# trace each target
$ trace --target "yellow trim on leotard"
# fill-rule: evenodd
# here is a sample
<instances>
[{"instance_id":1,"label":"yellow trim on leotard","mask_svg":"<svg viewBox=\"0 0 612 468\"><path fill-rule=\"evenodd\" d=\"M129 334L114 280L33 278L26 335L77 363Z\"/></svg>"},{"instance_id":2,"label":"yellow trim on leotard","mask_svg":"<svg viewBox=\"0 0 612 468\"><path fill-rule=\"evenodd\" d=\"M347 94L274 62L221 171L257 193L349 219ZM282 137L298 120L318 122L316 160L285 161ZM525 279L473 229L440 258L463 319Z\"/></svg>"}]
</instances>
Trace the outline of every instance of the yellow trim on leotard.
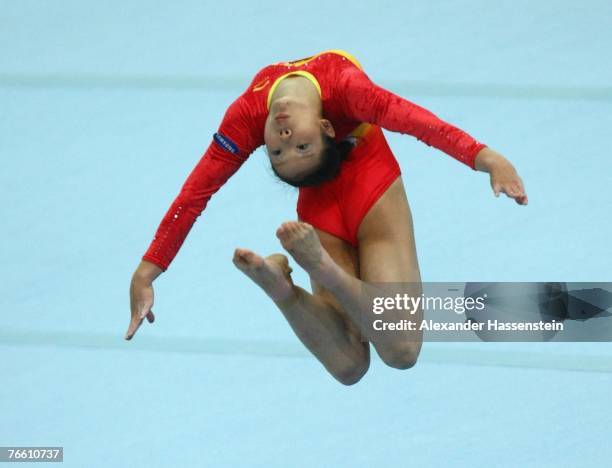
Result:
<instances>
[{"instance_id":1,"label":"yellow trim on leotard","mask_svg":"<svg viewBox=\"0 0 612 468\"><path fill-rule=\"evenodd\" d=\"M333 50L329 50L322 53L334 53L342 56L348 59L349 60L360 69L363 70L363 68L359 61L353 55L348 52L342 50L334 49Z\"/></svg>"},{"instance_id":2,"label":"yellow trim on leotard","mask_svg":"<svg viewBox=\"0 0 612 468\"><path fill-rule=\"evenodd\" d=\"M281 62L280 64L291 67L295 67L300 66L311 61L324 54L329 53L333 53L345 57L360 69L363 70L363 68L360 63L353 55L348 52L342 50L336 49L331 49L316 54L312 56L297 60L288 62Z\"/></svg>"},{"instance_id":3,"label":"yellow trim on leotard","mask_svg":"<svg viewBox=\"0 0 612 468\"><path fill-rule=\"evenodd\" d=\"M351 54L345 51L337 49L333 49L331 50L327 50L306 58L288 62L281 62L281 64L290 67L297 67L309 62L326 53L332 53L343 56L360 69L363 70L363 68L358 60ZM267 108L269 109L273 93L283 79L292 75L300 75L310 80L314 84L318 91L321 97L321 88L316 78L311 73L300 70L287 73L277 78L270 88L267 98Z\"/></svg>"},{"instance_id":4,"label":"yellow trim on leotard","mask_svg":"<svg viewBox=\"0 0 612 468\"><path fill-rule=\"evenodd\" d=\"M372 126L370 123L364 122L363 122L350 132L349 136L357 138L363 138L370 130Z\"/></svg>"},{"instance_id":5,"label":"yellow trim on leotard","mask_svg":"<svg viewBox=\"0 0 612 468\"><path fill-rule=\"evenodd\" d=\"M271 102L273 93L283 79L289 76L294 75L299 75L304 77L310 80L316 87L320 97L322 96L321 88L316 78L311 73L301 70L297 70L299 71L290 72L278 77L271 86L267 98L267 108L269 109Z\"/></svg>"}]
</instances>

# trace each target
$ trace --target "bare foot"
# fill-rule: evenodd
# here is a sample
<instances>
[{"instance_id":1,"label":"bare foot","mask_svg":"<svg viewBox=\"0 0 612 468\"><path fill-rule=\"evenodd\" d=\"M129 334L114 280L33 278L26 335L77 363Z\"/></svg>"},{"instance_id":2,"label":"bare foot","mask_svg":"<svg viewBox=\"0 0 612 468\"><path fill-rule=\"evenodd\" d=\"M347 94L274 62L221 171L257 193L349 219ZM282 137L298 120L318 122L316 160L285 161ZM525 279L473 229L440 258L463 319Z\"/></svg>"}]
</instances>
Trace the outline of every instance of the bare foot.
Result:
<instances>
[{"instance_id":1,"label":"bare foot","mask_svg":"<svg viewBox=\"0 0 612 468\"><path fill-rule=\"evenodd\" d=\"M233 264L265 291L272 300L277 301L282 301L290 297L293 293L293 285L290 274L293 270L289 267L287 257L281 254L273 254L264 258L249 250L238 248L234 252Z\"/></svg>"},{"instance_id":2,"label":"bare foot","mask_svg":"<svg viewBox=\"0 0 612 468\"><path fill-rule=\"evenodd\" d=\"M278 229L276 234L284 248L288 251L300 266L309 273L311 277L322 284L326 284L334 279L335 267L336 265L321 244L318 235L312 226L306 223L295 221L290 221L282 224Z\"/></svg>"}]
</instances>

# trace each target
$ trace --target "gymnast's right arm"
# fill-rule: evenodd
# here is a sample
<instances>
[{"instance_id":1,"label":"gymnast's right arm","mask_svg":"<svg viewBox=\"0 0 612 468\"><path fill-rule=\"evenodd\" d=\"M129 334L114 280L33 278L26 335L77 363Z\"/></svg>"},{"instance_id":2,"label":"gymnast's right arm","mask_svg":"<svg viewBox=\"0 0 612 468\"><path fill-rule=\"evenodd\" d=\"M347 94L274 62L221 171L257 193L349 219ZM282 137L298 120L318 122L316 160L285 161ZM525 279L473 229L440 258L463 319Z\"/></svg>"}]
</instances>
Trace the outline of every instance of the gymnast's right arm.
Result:
<instances>
[{"instance_id":1,"label":"gymnast's right arm","mask_svg":"<svg viewBox=\"0 0 612 468\"><path fill-rule=\"evenodd\" d=\"M153 308L153 292L152 283L162 272L166 271L176 255L196 220L205 208L212 195L237 171L252 152L259 146L262 132L257 129L248 111L249 107L243 94L228 109L219 128L208 148L184 183L180 191L163 218L152 241L133 274L130 289L131 321L124 339L131 339L145 318L151 323L154 321Z\"/></svg>"}]
</instances>

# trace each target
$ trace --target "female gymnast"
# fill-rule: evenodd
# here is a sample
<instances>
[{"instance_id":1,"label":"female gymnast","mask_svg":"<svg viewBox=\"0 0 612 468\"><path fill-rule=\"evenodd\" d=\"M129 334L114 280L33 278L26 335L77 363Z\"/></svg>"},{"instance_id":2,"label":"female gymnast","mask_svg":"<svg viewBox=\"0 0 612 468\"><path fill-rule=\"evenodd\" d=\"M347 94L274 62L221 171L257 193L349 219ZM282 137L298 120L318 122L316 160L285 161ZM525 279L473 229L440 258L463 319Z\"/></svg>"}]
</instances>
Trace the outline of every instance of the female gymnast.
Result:
<instances>
[{"instance_id":1,"label":"female gymnast","mask_svg":"<svg viewBox=\"0 0 612 468\"><path fill-rule=\"evenodd\" d=\"M284 222L275 232L283 247L310 276L312 294L293 284L287 257L279 253L264 257L245 249L235 249L233 263L272 299L301 341L339 382L348 385L358 382L370 366L370 342L383 361L394 368L407 369L415 364L422 345L422 333L411 331L393 332L382 339L374 333L363 305L363 290L382 284L404 284L412 293L419 294L421 282L411 215L398 164L380 129L409 134L457 159L474 170L488 172L495 196L504 193L523 206L528 200L522 181L510 162L501 155L428 111L374 84L354 57L345 51L329 50L298 61L276 63L265 67L258 72L245 92L230 105L207 150L188 177L157 230L154 238L133 275L130 287L131 319L125 338L131 339L145 318L153 323L153 282L171 263L196 219L204 209L211 197L258 147L264 145L273 170L284 181L299 188L297 209L298 221ZM414 319L408 311L397 311L397 318Z\"/></svg>"}]
</instances>

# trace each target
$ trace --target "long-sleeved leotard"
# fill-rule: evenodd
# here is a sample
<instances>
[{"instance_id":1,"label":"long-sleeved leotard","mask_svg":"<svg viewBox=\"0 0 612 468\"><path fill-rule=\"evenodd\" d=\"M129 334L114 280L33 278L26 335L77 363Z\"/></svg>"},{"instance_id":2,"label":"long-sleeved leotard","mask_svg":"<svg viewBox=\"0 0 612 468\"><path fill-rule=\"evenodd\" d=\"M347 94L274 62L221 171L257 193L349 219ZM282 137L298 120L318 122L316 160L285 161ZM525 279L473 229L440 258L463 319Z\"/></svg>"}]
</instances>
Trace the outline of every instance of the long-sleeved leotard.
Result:
<instances>
[{"instance_id":1,"label":"long-sleeved leotard","mask_svg":"<svg viewBox=\"0 0 612 468\"><path fill-rule=\"evenodd\" d=\"M474 169L476 155L485 145L477 141L465 132L442 120L423 108L374 84L364 72L355 58L344 51L327 51L308 58L292 62L282 62L267 66L258 72L245 92L231 104L205 153L190 174L160 224L153 240L142 258L166 270L176 255L195 221L205 208L212 195L236 172L252 152L264 143L263 138L265 123L272 94L279 82L287 76L297 74L307 77L318 89L325 117L331 121L336 131L336 140L340 141L362 123L366 122L377 125L388 130L412 135L421 141L442 151Z\"/></svg>"}]
</instances>

